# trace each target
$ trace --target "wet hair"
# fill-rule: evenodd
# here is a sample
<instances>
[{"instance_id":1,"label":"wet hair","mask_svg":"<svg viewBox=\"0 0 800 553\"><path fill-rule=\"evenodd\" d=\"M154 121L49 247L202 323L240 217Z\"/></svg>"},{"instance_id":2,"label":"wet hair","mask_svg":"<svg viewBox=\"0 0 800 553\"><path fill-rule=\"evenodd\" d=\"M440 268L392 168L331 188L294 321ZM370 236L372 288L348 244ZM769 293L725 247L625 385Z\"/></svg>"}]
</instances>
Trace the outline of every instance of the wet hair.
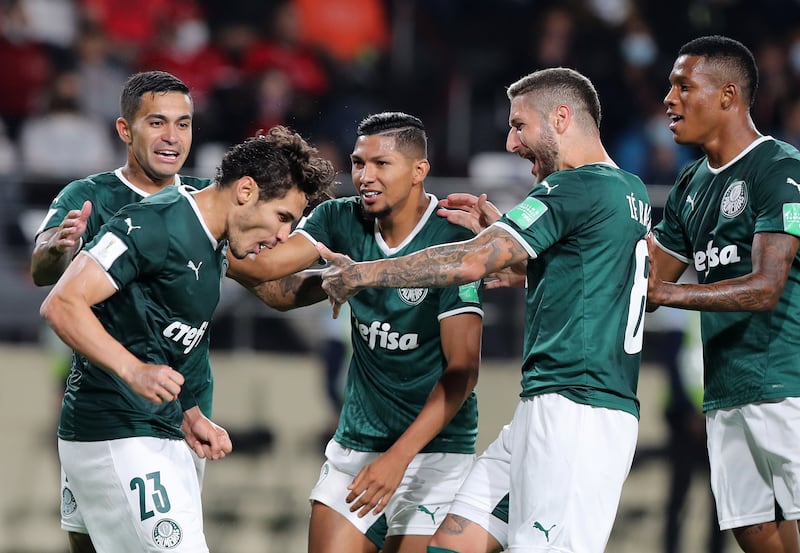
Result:
<instances>
[{"instance_id":1,"label":"wet hair","mask_svg":"<svg viewBox=\"0 0 800 553\"><path fill-rule=\"evenodd\" d=\"M678 56L696 56L706 58L711 65L715 66L721 79L728 82L735 82L741 85L743 96L748 106L752 108L758 87L759 81L758 69L752 52L740 42L734 39L718 35L710 35L697 38L683 45L678 52Z\"/></svg>"},{"instance_id":2,"label":"wet hair","mask_svg":"<svg viewBox=\"0 0 800 553\"><path fill-rule=\"evenodd\" d=\"M383 112L370 115L361 121L357 128L357 136L393 135L397 149L402 151L410 157L421 159L427 158L427 135L422 121L417 117L401 112Z\"/></svg>"},{"instance_id":3,"label":"wet hair","mask_svg":"<svg viewBox=\"0 0 800 553\"><path fill-rule=\"evenodd\" d=\"M283 198L289 190L296 187L304 192L310 204L315 205L321 201L329 198L335 172L332 163L318 155L318 150L305 141L300 135L283 126L276 126L230 148L223 158L216 171L215 181L221 187L226 187L244 176L250 176L259 186L259 200L266 200Z\"/></svg>"},{"instance_id":4,"label":"wet hair","mask_svg":"<svg viewBox=\"0 0 800 553\"><path fill-rule=\"evenodd\" d=\"M507 95L510 100L523 95L531 95L533 103L543 116L549 115L558 105L565 104L570 106L578 119L588 126L592 121L594 127L599 128L601 120L601 108L599 99L596 89L590 80L579 72L569 68L559 67L540 70L524 76L509 86L507 90Z\"/></svg>"},{"instance_id":5,"label":"wet hair","mask_svg":"<svg viewBox=\"0 0 800 553\"><path fill-rule=\"evenodd\" d=\"M178 92L191 97L189 87L181 80L168 72L160 71L147 71L134 74L127 81L122 92L120 102L120 115L129 122L133 121L142 101L142 97L147 93L161 93Z\"/></svg>"}]
</instances>

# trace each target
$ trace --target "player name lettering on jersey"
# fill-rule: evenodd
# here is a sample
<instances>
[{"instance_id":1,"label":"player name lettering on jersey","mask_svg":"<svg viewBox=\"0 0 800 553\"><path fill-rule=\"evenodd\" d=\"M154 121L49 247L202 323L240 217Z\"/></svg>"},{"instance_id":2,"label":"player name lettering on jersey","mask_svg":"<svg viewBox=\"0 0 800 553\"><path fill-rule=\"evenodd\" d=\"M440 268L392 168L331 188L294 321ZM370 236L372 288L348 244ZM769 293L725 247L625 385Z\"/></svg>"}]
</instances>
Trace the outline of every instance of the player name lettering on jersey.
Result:
<instances>
[{"instance_id":1,"label":"player name lettering on jersey","mask_svg":"<svg viewBox=\"0 0 800 553\"><path fill-rule=\"evenodd\" d=\"M358 327L359 333L363 340L368 343L369 348L373 350L377 347L388 350L400 350L405 351L415 349L419 347L419 336L415 333L401 334L398 332L392 332L390 322L373 321L369 326L362 323L358 323Z\"/></svg>"},{"instance_id":2,"label":"player name lettering on jersey","mask_svg":"<svg viewBox=\"0 0 800 553\"><path fill-rule=\"evenodd\" d=\"M721 265L727 265L741 261L738 251L737 244L725 246L721 249L713 244L713 240L708 240L706 251L698 251L693 253L695 268L697 272L706 272L712 268Z\"/></svg>"},{"instance_id":3,"label":"player name lettering on jersey","mask_svg":"<svg viewBox=\"0 0 800 553\"><path fill-rule=\"evenodd\" d=\"M626 195L629 205L631 218L637 221L645 227L649 229L651 224L651 205L640 199L638 199L632 194Z\"/></svg>"},{"instance_id":4,"label":"player name lettering on jersey","mask_svg":"<svg viewBox=\"0 0 800 553\"><path fill-rule=\"evenodd\" d=\"M187 347L182 352L187 355L201 340L204 336L209 323L204 321L198 329L179 321L175 321L166 327L162 333L162 335Z\"/></svg>"}]
</instances>

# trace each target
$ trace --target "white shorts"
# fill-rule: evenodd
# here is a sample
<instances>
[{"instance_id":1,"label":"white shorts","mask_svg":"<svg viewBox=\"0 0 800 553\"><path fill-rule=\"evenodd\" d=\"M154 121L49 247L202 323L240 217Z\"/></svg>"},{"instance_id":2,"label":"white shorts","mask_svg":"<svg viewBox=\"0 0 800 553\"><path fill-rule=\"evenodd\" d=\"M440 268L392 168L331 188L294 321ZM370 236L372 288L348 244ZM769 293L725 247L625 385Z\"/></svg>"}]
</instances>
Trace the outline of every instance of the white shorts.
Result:
<instances>
[{"instance_id":1,"label":"white shorts","mask_svg":"<svg viewBox=\"0 0 800 553\"><path fill-rule=\"evenodd\" d=\"M638 433L638 420L631 413L581 404L554 393L522 399L516 409L510 428L510 493L508 549L512 553L552 551L567 553L603 553L615 519L623 485L631 466Z\"/></svg>"},{"instance_id":2,"label":"white shorts","mask_svg":"<svg viewBox=\"0 0 800 553\"><path fill-rule=\"evenodd\" d=\"M60 472L61 484L61 528L66 531L76 533L88 534L89 533L84 522L80 509L67 483L66 476L62 467ZM189 449L191 452L201 491L204 477L206 459L198 457L194 451Z\"/></svg>"},{"instance_id":3,"label":"white shorts","mask_svg":"<svg viewBox=\"0 0 800 553\"><path fill-rule=\"evenodd\" d=\"M363 467L379 457L381 453L354 451L331 440L326 447L326 460L321 469L319 479L310 494L310 500L325 504L346 518L364 534L385 514L387 529L386 536L401 535L433 535L447 513L452 499L465 477L474 458L472 454L437 453L421 453L416 455L408 466L399 486L380 515L371 512L363 517L358 517L356 512L350 512L350 505L344 500L350 492L346 489Z\"/></svg>"},{"instance_id":4,"label":"white shorts","mask_svg":"<svg viewBox=\"0 0 800 553\"><path fill-rule=\"evenodd\" d=\"M709 458L711 470L711 484L716 503L719 525L722 530L777 520L776 504L780 506L783 520L800 520L800 398L787 398L782 400L756 403L733 408L712 410L706 413Z\"/></svg>"},{"instance_id":5,"label":"white shorts","mask_svg":"<svg viewBox=\"0 0 800 553\"><path fill-rule=\"evenodd\" d=\"M204 535L200 491L196 469L189 449L184 441L143 437L95 442L74 442L58 439L59 455L66 485L62 490L62 527L68 530L82 531L73 521L74 510L79 504L82 529L88 531L97 553L162 553L166 549L178 553L208 553Z\"/></svg>"},{"instance_id":6,"label":"white shorts","mask_svg":"<svg viewBox=\"0 0 800 553\"><path fill-rule=\"evenodd\" d=\"M456 495L448 513L461 516L480 526L496 539L505 550L508 545L508 515L510 480L510 453L511 425L505 425L499 435L474 462L465 480Z\"/></svg>"}]
</instances>

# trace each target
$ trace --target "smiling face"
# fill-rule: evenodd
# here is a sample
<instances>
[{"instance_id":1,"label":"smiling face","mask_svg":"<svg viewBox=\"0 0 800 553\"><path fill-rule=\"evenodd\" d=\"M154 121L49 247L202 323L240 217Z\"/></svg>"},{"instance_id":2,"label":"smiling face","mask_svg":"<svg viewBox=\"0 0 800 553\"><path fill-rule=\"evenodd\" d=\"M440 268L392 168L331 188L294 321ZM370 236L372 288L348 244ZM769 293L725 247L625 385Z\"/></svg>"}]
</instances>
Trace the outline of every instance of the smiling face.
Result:
<instances>
[{"instance_id":1,"label":"smiling face","mask_svg":"<svg viewBox=\"0 0 800 553\"><path fill-rule=\"evenodd\" d=\"M669 128L678 144L703 146L717 138L720 117L723 113L722 104L723 84L706 59L699 56L688 56L684 55L677 58L670 74L670 88L664 100L670 122Z\"/></svg>"},{"instance_id":2,"label":"smiling face","mask_svg":"<svg viewBox=\"0 0 800 553\"><path fill-rule=\"evenodd\" d=\"M171 184L187 159L192 143L192 127L193 105L189 96L179 92L147 92L142 96L140 105L133 120L129 121L123 118L117 119L117 130L121 138L128 146L128 173L134 184L146 186L149 181L158 185Z\"/></svg>"},{"instance_id":3,"label":"smiling face","mask_svg":"<svg viewBox=\"0 0 800 553\"><path fill-rule=\"evenodd\" d=\"M537 182L541 182L549 175L558 170L559 149L555 133L547 121L543 121L539 114L531 105L526 95L515 96L511 101L509 117L510 130L507 136L506 147L507 151L514 153L528 160L533 164L531 172L536 178Z\"/></svg>"},{"instance_id":4,"label":"smiling face","mask_svg":"<svg viewBox=\"0 0 800 553\"><path fill-rule=\"evenodd\" d=\"M301 218L304 210L308 203L306 195L297 186L289 189L284 197L267 200L257 200L252 198L243 205L234 210L228 224L229 252L238 259L243 259L250 254L256 254L264 248L270 249L287 239L292 229L292 225Z\"/></svg>"},{"instance_id":5,"label":"smiling face","mask_svg":"<svg viewBox=\"0 0 800 553\"><path fill-rule=\"evenodd\" d=\"M414 159L396 147L396 140L393 135L362 135L357 138L351 157L351 174L353 182L361 198L364 213L379 219L386 217L407 205L414 185L422 182L427 173L428 161L423 159Z\"/></svg>"}]
</instances>

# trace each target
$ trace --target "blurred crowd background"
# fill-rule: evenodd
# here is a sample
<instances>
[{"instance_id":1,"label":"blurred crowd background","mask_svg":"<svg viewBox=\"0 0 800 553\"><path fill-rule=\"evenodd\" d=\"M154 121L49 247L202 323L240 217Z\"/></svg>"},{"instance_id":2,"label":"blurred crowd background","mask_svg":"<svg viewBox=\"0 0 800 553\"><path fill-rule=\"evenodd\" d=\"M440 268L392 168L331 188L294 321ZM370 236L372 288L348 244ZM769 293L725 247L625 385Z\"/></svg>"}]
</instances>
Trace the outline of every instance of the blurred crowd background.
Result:
<instances>
[{"instance_id":1,"label":"blurred crowd background","mask_svg":"<svg viewBox=\"0 0 800 553\"><path fill-rule=\"evenodd\" d=\"M531 185L530 164L504 151L508 112L505 86L533 70L558 65L576 68L594 81L603 106L602 137L612 156L622 167L641 176L651 192L656 222L667 190L681 167L700 152L673 144L662 102L678 47L696 36L719 33L739 39L754 51L762 79L752 115L759 130L800 147L800 0L339 0L0 0L0 337L0 362L8 379L0 389L1 423L17 456L7 458L0 473L28 475L3 485L5 499L0 505L0 552L63 550L57 523L56 473L52 451L56 401L29 412L27 395L16 390L59 390L67 354L44 326L37 310L48 289L34 287L28 271L34 232L55 194L70 180L124 165L125 151L114 130L121 87L133 72L155 69L170 71L189 84L195 103L194 144L183 174L211 177L226 148L259 130L281 123L296 129L326 153L340 170L341 194L351 194L348 159L358 122L372 112L400 109L422 118L429 132L432 171L425 188L441 197L452 191L484 192L503 210L523 197ZM238 453L210 478L209 538L217 551L237 551L303 550L307 496L318 466L322 442L330 432L347 344L347 327L332 323L324 306L286 315L270 310L225 278L222 302L210 333L217 360L222 423L232 423ZM719 552L730 549L715 531L707 481L691 485L692 474L705 468L703 425L698 408L702 388L697 319L684 312L662 309L648 316L640 392L643 408L640 447L612 541L612 551ZM516 390L521 349L523 302L516 290L498 290L485 296L483 393L482 424L493 437ZM307 390L310 400L298 402L283 390ZM36 494L15 484L47 481ZM279 504L262 498L282 496L285 510L262 512ZM296 482L287 485L285 469L297 465ZM254 544L239 547L249 523ZM304 357L274 358L282 352L300 352ZM690 534L681 538L681 521L686 519ZM284 480L255 485L262 476ZM701 505L687 519L687 504ZM271 366L271 372L252 371L253 366ZM249 357L261 349L274 357ZM40 366L54 364L56 378ZM276 470L262 470L272 458Z\"/></svg>"},{"instance_id":2,"label":"blurred crowd background","mask_svg":"<svg viewBox=\"0 0 800 553\"><path fill-rule=\"evenodd\" d=\"M616 161L654 187L671 183L678 169L698 152L673 144L662 103L672 62L681 43L702 34L723 33L741 40L755 52L762 82L753 115L759 130L800 145L800 3L796 0L674 0L666 3L637 0L422 0L1 0L0 5L0 241L0 299L12 311L27 314L41 297L26 278L32 235L53 195L70 180L124 164L124 149L114 130L120 90L130 73L159 68L174 73L190 86L195 102L194 145L183 173L210 177L226 148L259 130L280 123L294 128L321 148L341 169L342 194L350 194L349 156L357 123L371 112L399 109L420 116L429 130L434 194L441 196L452 190L485 191L503 208L522 197L530 183L528 163L502 152L508 127L506 85L537 68L562 65L576 68L594 80L603 106L602 138ZM36 313L31 320L0 324L0 340L26 341L36 338Z\"/></svg>"}]
</instances>

